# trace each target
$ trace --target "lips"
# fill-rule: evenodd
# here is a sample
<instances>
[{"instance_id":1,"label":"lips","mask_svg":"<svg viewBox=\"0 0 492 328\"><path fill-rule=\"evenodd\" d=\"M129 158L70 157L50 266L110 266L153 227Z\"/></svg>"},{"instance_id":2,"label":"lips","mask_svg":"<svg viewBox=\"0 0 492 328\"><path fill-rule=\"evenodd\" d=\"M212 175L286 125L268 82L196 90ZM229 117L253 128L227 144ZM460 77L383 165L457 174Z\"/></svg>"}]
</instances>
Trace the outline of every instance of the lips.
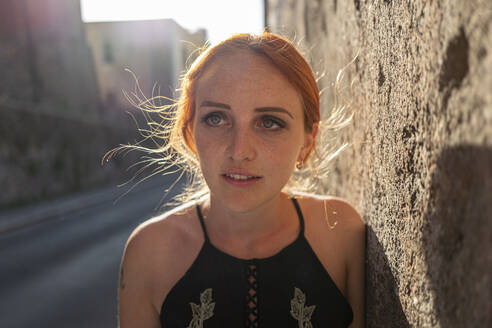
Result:
<instances>
[{"instance_id":1,"label":"lips","mask_svg":"<svg viewBox=\"0 0 492 328\"><path fill-rule=\"evenodd\" d=\"M232 179L237 180L249 180L257 178L261 178L258 176L249 175L233 174L224 174L224 176L225 176Z\"/></svg>"},{"instance_id":2,"label":"lips","mask_svg":"<svg viewBox=\"0 0 492 328\"><path fill-rule=\"evenodd\" d=\"M262 178L261 176L255 175L248 172L239 172L235 171L233 172L229 172L222 174L222 176L225 180L227 182L235 186L249 186L254 184Z\"/></svg>"}]
</instances>

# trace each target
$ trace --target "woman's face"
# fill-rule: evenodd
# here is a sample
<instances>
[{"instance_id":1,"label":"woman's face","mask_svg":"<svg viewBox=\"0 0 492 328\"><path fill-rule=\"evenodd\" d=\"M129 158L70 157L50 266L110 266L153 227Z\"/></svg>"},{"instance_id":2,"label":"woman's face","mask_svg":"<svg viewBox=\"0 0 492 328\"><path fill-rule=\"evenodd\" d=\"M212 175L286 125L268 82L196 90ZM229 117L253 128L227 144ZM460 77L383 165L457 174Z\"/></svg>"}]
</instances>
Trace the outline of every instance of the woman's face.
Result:
<instances>
[{"instance_id":1,"label":"woman's face","mask_svg":"<svg viewBox=\"0 0 492 328\"><path fill-rule=\"evenodd\" d=\"M209 66L198 82L195 102L196 110L193 125L193 133L202 172L211 192L211 196L233 211L244 212L254 209L279 196L282 189L288 181L295 167L297 160L305 157L313 143L314 133L305 132L302 106L299 95L283 74L264 57L251 52L239 51L223 55Z\"/></svg>"}]
</instances>

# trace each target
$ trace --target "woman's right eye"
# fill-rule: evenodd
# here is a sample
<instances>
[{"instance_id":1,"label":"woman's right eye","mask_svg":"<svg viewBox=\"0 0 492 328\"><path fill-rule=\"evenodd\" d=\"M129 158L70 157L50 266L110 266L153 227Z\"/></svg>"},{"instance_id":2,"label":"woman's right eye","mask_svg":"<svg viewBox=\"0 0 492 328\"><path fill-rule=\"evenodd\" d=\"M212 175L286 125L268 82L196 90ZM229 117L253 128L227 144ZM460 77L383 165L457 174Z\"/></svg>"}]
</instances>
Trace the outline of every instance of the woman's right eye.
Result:
<instances>
[{"instance_id":1,"label":"woman's right eye","mask_svg":"<svg viewBox=\"0 0 492 328\"><path fill-rule=\"evenodd\" d=\"M214 127L219 126L222 124L223 124L224 118L222 117L224 116L219 113L211 113L207 115L201 120L210 126Z\"/></svg>"}]
</instances>

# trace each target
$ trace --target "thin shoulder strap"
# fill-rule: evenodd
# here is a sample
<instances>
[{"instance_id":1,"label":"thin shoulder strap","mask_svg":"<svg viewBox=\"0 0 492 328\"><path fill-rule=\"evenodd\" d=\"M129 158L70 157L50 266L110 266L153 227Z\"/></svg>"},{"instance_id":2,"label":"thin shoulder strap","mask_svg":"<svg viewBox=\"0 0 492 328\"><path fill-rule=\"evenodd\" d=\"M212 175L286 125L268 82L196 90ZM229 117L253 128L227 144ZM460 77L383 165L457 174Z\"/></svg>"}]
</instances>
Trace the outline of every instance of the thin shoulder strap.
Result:
<instances>
[{"instance_id":1,"label":"thin shoulder strap","mask_svg":"<svg viewBox=\"0 0 492 328\"><path fill-rule=\"evenodd\" d=\"M302 212L299 204L296 198L291 198L293 202L296 209L296 211L298 215L300 223L300 234L304 235L304 220Z\"/></svg>"},{"instance_id":2,"label":"thin shoulder strap","mask_svg":"<svg viewBox=\"0 0 492 328\"><path fill-rule=\"evenodd\" d=\"M197 203L196 208L198 217L203 231L204 237L206 242L209 242L208 234L207 233L206 228L203 217L201 211L200 207Z\"/></svg>"}]
</instances>

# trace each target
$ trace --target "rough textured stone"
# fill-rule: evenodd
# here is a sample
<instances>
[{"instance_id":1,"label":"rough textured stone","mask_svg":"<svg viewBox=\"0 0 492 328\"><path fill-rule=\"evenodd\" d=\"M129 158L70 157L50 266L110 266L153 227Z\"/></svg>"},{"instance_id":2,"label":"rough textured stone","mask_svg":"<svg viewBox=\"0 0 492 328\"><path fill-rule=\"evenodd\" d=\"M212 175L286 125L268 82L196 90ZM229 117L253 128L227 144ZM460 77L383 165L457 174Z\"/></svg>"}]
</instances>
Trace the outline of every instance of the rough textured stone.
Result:
<instances>
[{"instance_id":1,"label":"rough textured stone","mask_svg":"<svg viewBox=\"0 0 492 328\"><path fill-rule=\"evenodd\" d=\"M82 122L44 113L37 113L19 108L10 108L0 105L0 179L3 190L9 191L0 194L0 209L24 204L30 202L62 195L67 193L98 186L110 182L121 182L129 178L125 169L137 160L135 156L113 160L102 167L101 160L106 152L120 143L126 142L130 133L130 126L118 127L102 124Z\"/></svg>"},{"instance_id":2,"label":"rough textured stone","mask_svg":"<svg viewBox=\"0 0 492 328\"><path fill-rule=\"evenodd\" d=\"M367 323L369 327L483 327L492 325L492 230L492 6L490 0L397 1L381 0L327 1L291 1L269 0L267 4L267 19L271 29L292 36L308 49L313 67L322 77L319 82L321 89L327 88L322 97L324 115L328 114L333 104L332 82L336 79L338 71L358 55L356 60L346 68L344 80L348 86L343 93L356 110L352 125L339 136L351 144L332 164L332 173L324 180L321 189L347 198L359 210L367 224Z\"/></svg>"},{"instance_id":3,"label":"rough textured stone","mask_svg":"<svg viewBox=\"0 0 492 328\"><path fill-rule=\"evenodd\" d=\"M98 98L98 87L91 54L86 42L85 33L81 19L79 1L51 0L4 0L0 4L0 185L4 192L0 194L0 209L55 196L102 184L112 180L122 181L122 172L132 161L123 164L121 160L101 168L100 162L103 154L120 143L126 143L135 133L129 133L130 120L126 117L122 120L121 115L114 110L102 111Z\"/></svg>"}]
</instances>

